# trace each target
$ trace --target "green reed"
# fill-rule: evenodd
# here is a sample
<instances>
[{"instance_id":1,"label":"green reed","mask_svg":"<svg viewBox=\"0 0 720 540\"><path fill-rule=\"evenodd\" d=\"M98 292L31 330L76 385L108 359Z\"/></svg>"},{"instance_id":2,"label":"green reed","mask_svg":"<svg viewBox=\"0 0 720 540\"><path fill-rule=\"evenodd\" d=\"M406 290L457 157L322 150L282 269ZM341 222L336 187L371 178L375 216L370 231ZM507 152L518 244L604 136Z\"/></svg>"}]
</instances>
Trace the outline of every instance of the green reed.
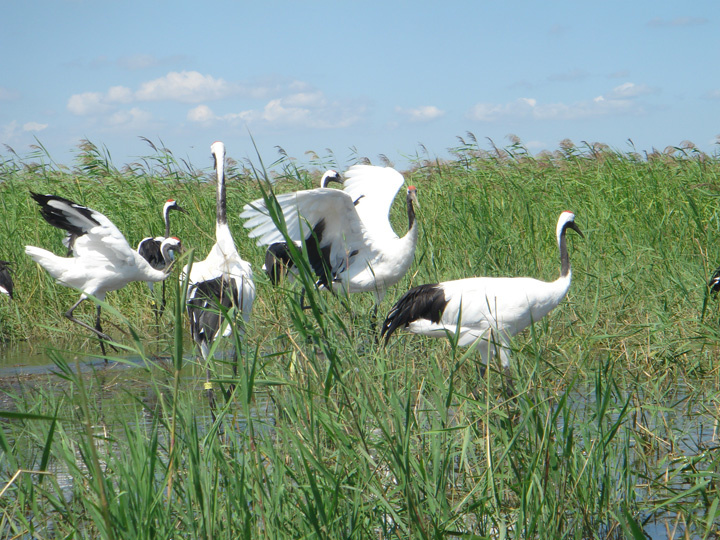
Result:
<instances>
[{"instance_id":1,"label":"green reed","mask_svg":"<svg viewBox=\"0 0 720 540\"><path fill-rule=\"evenodd\" d=\"M48 353L58 374L20 383L4 382L8 397L0 439L2 480L0 530L7 537L152 538L643 538L643 533L708 538L717 533L718 507L718 301L708 296L705 282L719 260L718 159L678 152L648 157L564 145L555 156L532 157L517 144L485 153L469 136L448 163L418 161L406 179L419 187L421 235L414 266L381 306L381 315L410 285L477 275L529 275L550 281L560 273L554 227L561 210L573 210L586 237L569 239L574 280L568 297L552 314L515 339L512 358L517 400L503 399L501 374L492 364L483 380L477 356L446 341L399 334L384 348L369 328L372 297L360 295L344 298L313 290L307 265L300 264L299 283L272 288L259 270L264 252L245 236L238 215L244 203L270 193L264 168L231 165L228 186L229 221L241 254L254 265L258 296L245 336L232 318L233 337L218 344L218 353L235 346L241 362L236 376L221 353L211 367L219 398L211 411L202 383L205 367L192 353L184 316L184 284L171 277L168 307L159 328L154 327L147 289L137 284L107 296L106 317L117 325L108 332L134 356L126 370L76 362L75 356L97 353L97 343L61 317L78 295L54 284L21 254L26 243L61 251L61 233L41 221L27 190L62 194L104 212L135 243L144 236L161 232L160 209L165 198L175 197L192 215L173 218L173 230L190 250L180 264L201 257L214 241L214 181L156 144L151 155L119 172L106 151L89 144L80 149L76 171L59 168L39 150L31 164L17 158L4 160L2 188L9 235L2 258L14 260L18 300L0 305L5 339L43 340L59 350ZM303 170L281 156L274 193L311 187L318 172ZM405 234L404 207L398 200L391 214L397 232ZM300 309L299 285L306 285L309 310Z\"/></svg>"}]
</instances>

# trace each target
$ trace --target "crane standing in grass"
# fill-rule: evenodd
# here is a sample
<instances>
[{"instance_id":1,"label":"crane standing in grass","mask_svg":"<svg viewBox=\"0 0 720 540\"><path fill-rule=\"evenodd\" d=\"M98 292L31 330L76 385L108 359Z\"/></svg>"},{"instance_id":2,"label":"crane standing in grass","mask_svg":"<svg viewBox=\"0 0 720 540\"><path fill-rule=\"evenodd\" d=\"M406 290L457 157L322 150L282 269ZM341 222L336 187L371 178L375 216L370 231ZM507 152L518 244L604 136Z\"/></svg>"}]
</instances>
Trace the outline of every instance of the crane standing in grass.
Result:
<instances>
[{"instance_id":1,"label":"crane standing in grass","mask_svg":"<svg viewBox=\"0 0 720 540\"><path fill-rule=\"evenodd\" d=\"M445 337L458 333L457 346L464 347L474 345L478 348L483 364L483 372L493 352L497 353L506 375L509 394L514 395L514 390L509 372L509 344L510 338L544 317L559 304L569 290L572 275L566 243L566 231L571 228L582 237L582 233L575 223L574 213L566 211L560 215L555 231L561 259L561 276L553 282L547 282L527 277L476 277L414 287L402 296L392 308L382 326L381 333L387 343L391 335L399 328L404 328L413 333L436 337Z\"/></svg>"},{"instance_id":2,"label":"crane standing in grass","mask_svg":"<svg viewBox=\"0 0 720 540\"><path fill-rule=\"evenodd\" d=\"M40 205L42 217L50 224L66 231L73 240L69 246L73 253L73 257L61 257L39 247L25 246L25 253L46 270L58 283L82 291L81 298L64 314L68 319L96 334L100 340L101 350L105 356L104 341L110 341L109 337L103 333L100 320L101 306L97 306L95 328L75 318L72 313L90 295L103 301L107 293L122 288L132 281L156 282L165 280L171 271L173 258L171 253L181 249L180 239L174 237L166 239L162 245L161 252L167 264L163 270L156 270L136 251L132 249L123 235L107 217L96 211L55 195L43 195L31 192L31 196Z\"/></svg>"},{"instance_id":3,"label":"crane standing in grass","mask_svg":"<svg viewBox=\"0 0 720 540\"><path fill-rule=\"evenodd\" d=\"M210 352L213 342L221 335L226 337L232 334L232 324L223 325L223 311L227 311L232 317L239 315L247 322L250 316L255 296L255 288L251 266L239 256L227 220L225 178L225 145L221 142L216 142L211 145L211 152L214 158L217 182L216 217L216 242L205 259L183 268L183 274L188 280L187 306L192 336L207 364L207 379L209 384L210 374ZM236 329L241 332L245 329L241 326Z\"/></svg>"},{"instance_id":4,"label":"crane standing in grass","mask_svg":"<svg viewBox=\"0 0 720 540\"><path fill-rule=\"evenodd\" d=\"M165 226L165 232L164 236L150 237L143 238L138 244L137 251L151 266L157 270L165 270L167 263L161 252L162 244L166 238L170 238L170 212L171 210L187 213L174 199L168 199L163 206L163 218ZM159 308L153 296L153 307L157 324L159 317L163 313L165 306L165 281L162 282L161 301ZM148 286L154 295L154 282L147 282Z\"/></svg>"}]
</instances>

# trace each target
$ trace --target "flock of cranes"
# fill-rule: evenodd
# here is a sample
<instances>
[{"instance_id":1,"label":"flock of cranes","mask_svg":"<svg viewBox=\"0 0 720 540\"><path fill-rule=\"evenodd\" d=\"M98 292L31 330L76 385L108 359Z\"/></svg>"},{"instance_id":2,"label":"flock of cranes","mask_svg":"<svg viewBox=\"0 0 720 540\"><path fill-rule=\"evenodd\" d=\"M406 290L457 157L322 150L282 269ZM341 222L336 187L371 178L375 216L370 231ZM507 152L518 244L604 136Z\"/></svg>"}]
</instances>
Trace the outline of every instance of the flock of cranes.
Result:
<instances>
[{"instance_id":1,"label":"flock of cranes","mask_svg":"<svg viewBox=\"0 0 720 540\"><path fill-rule=\"evenodd\" d=\"M333 170L324 174L319 188L277 195L271 212L264 197L245 205L240 216L251 238L268 247L264 268L273 284L295 268L288 240L305 256L316 277L316 287L343 294L369 292L375 295L374 317L387 290L403 278L412 264L418 240L417 189L410 185L406 192L408 231L400 238L389 222L389 210L405 179L393 168L355 164L342 176ZM477 277L413 287L394 304L380 329L386 343L399 328L413 333L442 338L455 336L459 347L475 347L485 367L495 354L504 370L508 370L510 338L544 317L563 300L569 289L572 275L565 236L569 228L582 235L572 212L561 212L556 230L561 266L559 278L549 283L528 277ZM144 238L134 250L116 226L103 214L59 196L30 193L46 222L67 232L68 255L64 258L39 247L27 246L24 251L62 285L81 291L80 299L64 314L68 319L97 334L104 355L104 342L112 343L102 329L98 304L94 328L72 316L74 311L89 295L103 301L107 293L119 289L133 281L162 282L169 276L182 245L179 239L170 235L169 213L173 210L184 212L173 199L164 204L165 237ZM210 358L214 341L235 331L242 332L245 325L229 325L228 319L248 321L256 294L251 265L239 255L227 221L224 143L215 141L211 147L217 180L215 243L204 260L189 263L182 269L181 278L187 280L187 310L192 336L206 362ZM0 261L0 292L12 296L12 283L6 262ZM330 182L342 183L342 189L329 189ZM285 223L282 232L277 225L278 221Z\"/></svg>"}]
</instances>

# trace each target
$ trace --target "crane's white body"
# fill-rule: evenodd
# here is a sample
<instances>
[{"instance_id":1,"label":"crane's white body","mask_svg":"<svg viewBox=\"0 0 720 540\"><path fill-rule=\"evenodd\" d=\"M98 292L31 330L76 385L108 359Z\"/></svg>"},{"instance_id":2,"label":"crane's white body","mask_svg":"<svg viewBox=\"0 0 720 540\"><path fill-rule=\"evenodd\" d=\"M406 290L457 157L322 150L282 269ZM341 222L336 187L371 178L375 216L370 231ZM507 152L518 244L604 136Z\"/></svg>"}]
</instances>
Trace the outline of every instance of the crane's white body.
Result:
<instances>
[{"instance_id":1,"label":"crane's white body","mask_svg":"<svg viewBox=\"0 0 720 540\"><path fill-rule=\"evenodd\" d=\"M398 190L404 181L403 176L392 168L363 165L355 165L345 172L344 190L321 188L279 195L277 201L283 213L289 236L296 244L307 238L322 225L322 234L317 234L321 249L328 249L328 262L333 283L339 285L346 293L373 292L379 303L388 288L396 283L405 275L413 260L418 237L418 228L416 222L402 239L393 231L388 218L390 207ZM258 245L267 245L286 240L271 219L263 200L259 199L245 206L241 218L246 220L244 226L250 230L249 236L257 239Z\"/></svg>"},{"instance_id":2,"label":"crane's white body","mask_svg":"<svg viewBox=\"0 0 720 540\"><path fill-rule=\"evenodd\" d=\"M236 309L239 309L245 322L249 320L255 296L255 288L251 265L240 257L226 220L224 164L225 156L225 148L222 142L216 142L210 147L216 163L218 197L217 197L216 242L205 259L192 264L191 269L186 265L183 270L183 276L188 276L188 304L194 299L203 283L219 280L222 284L229 283L238 291L238 298L233 299ZM202 356L207 359L210 347L215 339L221 335L227 337L232 333L231 325L222 325L218 317L218 324L212 330L212 335L205 335L205 328L200 328L197 323L198 317L193 320L191 314L191 326L193 330L193 336L200 347ZM205 302L201 309L213 309L211 302Z\"/></svg>"},{"instance_id":3,"label":"crane's white body","mask_svg":"<svg viewBox=\"0 0 720 540\"><path fill-rule=\"evenodd\" d=\"M569 275L549 283L528 277L480 277L444 282L437 285L443 292L448 303L439 322L435 323L427 319L419 319L409 324L407 328L410 332L439 338L458 333L458 346L467 347L479 342L476 346L485 364L494 351L498 353L503 367L509 366L508 348L510 338L544 317L564 298L569 288L571 280Z\"/></svg>"},{"instance_id":4,"label":"crane's white body","mask_svg":"<svg viewBox=\"0 0 720 540\"><path fill-rule=\"evenodd\" d=\"M30 194L41 207L41 213L48 223L69 232L67 247L72 249L72 257L61 257L39 247L25 246L25 252L61 284L82 291L81 298L64 314L68 319L93 332L99 337L102 351L105 356L104 340L109 341L109 337L103 333L100 322L101 306L96 306L96 324L94 328L73 317L74 311L90 294L103 301L107 293L121 288L133 281L156 282L165 280L171 267L170 252L181 248L178 238L168 238L163 242L161 251L166 263L164 270L155 269L136 251L132 249L123 235L111 221L101 213L58 196L34 194Z\"/></svg>"},{"instance_id":5,"label":"crane's white body","mask_svg":"<svg viewBox=\"0 0 720 540\"><path fill-rule=\"evenodd\" d=\"M33 246L26 246L25 252L61 284L81 291L84 297L91 295L103 300L108 292L115 291L134 281L158 282L166 279L168 274L164 271L155 269L129 245L124 236L108 218L99 212L57 199L47 202L84 232L74 240L73 257L60 257L44 249Z\"/></svg>"},{"instance_id":6,"label":"crane's white body","mask_svg":"<svg viewBox=\"0 0 720 540\"><path fill-rule=\"evenodd\" d=\"M559 304L568 292L572 277L565 241L565 229L572 228L582 235L574 222L574 214L564 211L557 222L556 235L561 257L562 268L560 277L551 283L528 277L476 277L419 286L410 290L395 304L383 325L382 333L389 337L397 328L403 327L413 333L439 338L456 334L458 347L475 346L485 364L493 354L498 353L503 368L509 367L509 346L510 338L544 317Z\"/></svg>"}]
</instances>

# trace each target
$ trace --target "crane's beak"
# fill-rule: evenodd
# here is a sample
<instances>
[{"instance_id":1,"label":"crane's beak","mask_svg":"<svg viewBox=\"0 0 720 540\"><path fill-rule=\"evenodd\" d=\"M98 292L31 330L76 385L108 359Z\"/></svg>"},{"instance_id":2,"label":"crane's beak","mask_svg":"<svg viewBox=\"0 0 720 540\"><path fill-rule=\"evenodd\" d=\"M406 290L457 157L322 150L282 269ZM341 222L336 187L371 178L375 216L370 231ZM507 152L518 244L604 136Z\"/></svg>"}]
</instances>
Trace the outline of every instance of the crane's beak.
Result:
<instances>
[{"instance_id":1,"label":"crane's beak","mask_svg":"<svg viewBox=\"0 0 720 540\"><path fill-rule=\"evenodd\" d=\"M327 182L329 183L334 182L342 185L343 184L343 180L340 174L338 172L338 174L328 177Z\"/></svg>"},{"instance_id":2,"label":"crane's beak","mask_svg":"<svg viewBox=\"0 0 720 540\"><path fill-rule=\"evenodd\" d=\"M585 238L584 235L580 229L575 223L576 222L572 221L568 224L568 228L570 228L572 229L580 235L580 237L584 239Z\"/></svg>"},{"instance_id":3,"label":"crane's beak","mask_svg":"<svg viewBox=\"0 0 720 540\"><path fill-rule=\"evenodd\" d=\"M414 205L419 209L421 205L420 205L417 197L417 193L415 189L411 189L408 193L410 198Z\"/></svg>"}]
</instances>

